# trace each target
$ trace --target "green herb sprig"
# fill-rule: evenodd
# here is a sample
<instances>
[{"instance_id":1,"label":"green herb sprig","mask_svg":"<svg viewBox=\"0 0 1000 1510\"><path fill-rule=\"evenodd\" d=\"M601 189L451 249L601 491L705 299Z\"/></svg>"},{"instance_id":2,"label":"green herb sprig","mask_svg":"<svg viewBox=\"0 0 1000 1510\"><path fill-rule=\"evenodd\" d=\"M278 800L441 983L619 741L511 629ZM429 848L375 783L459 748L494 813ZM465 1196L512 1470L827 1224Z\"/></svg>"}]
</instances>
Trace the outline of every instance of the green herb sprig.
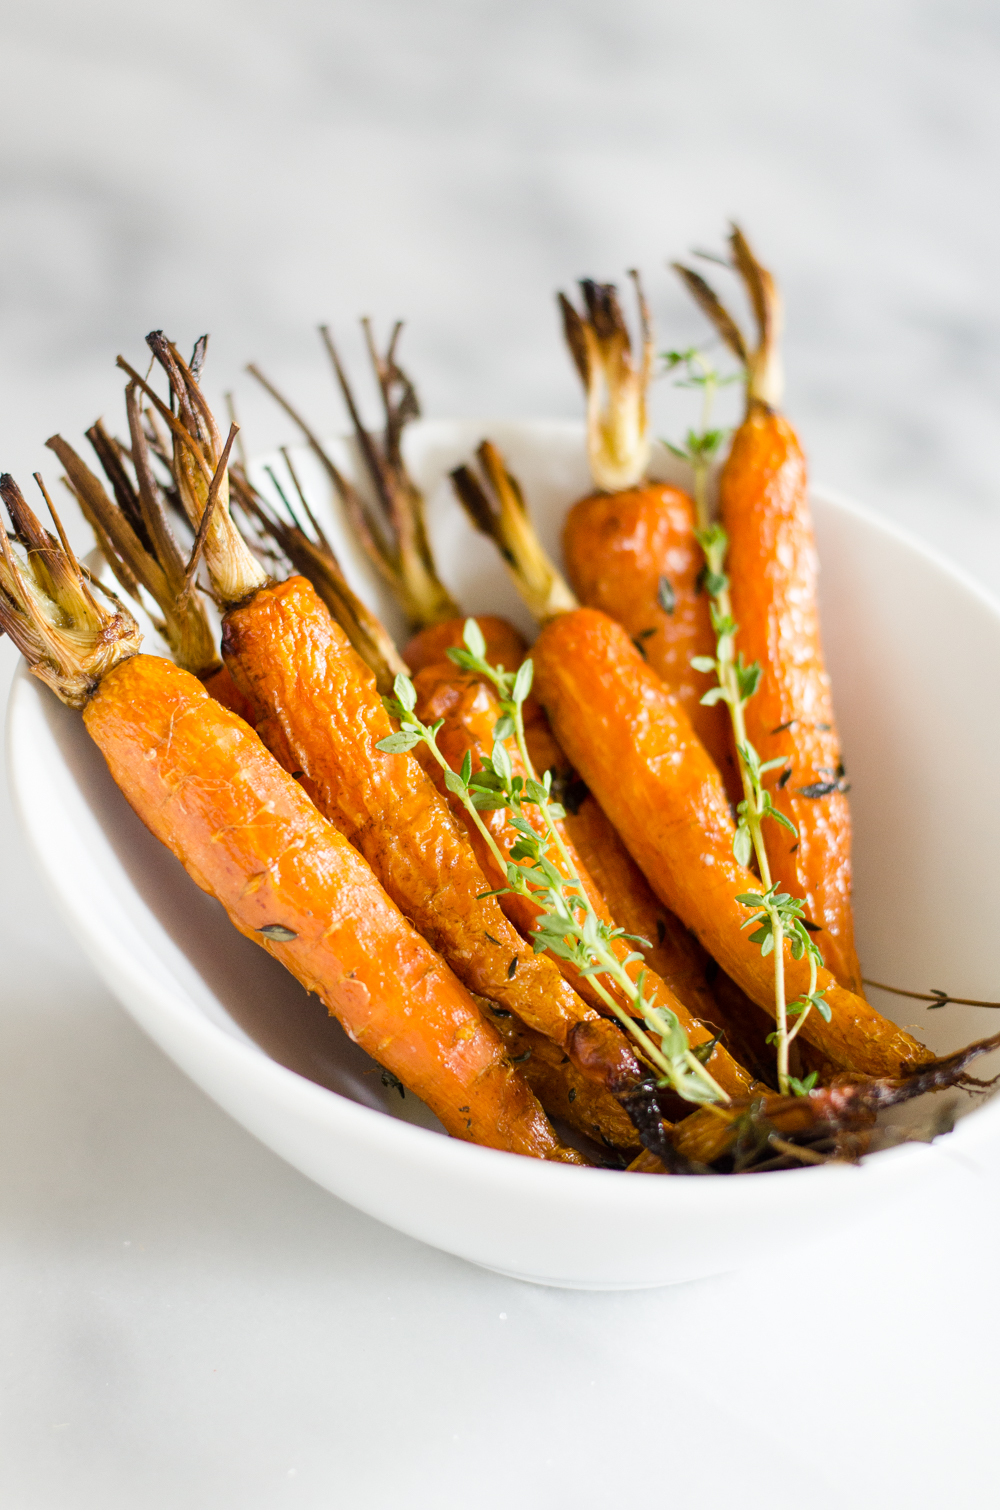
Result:
<instances>
[{"instance_id":1,"label":"green herb sprig","mask_svg":"<svg viewBox=\"0 0 1000 1510\"><path fill-rule=\"evenodd\" d=\"M659 1082L695 1105L729 1100L707 1070L700 1048L694 1051L674 1011L647 996L644 970L634 982L625 967L643 958L635 951L620 960L613 945L619 938L647 946L647 942L601 920L591 904L557 825L566 810L553 799L551 772L539 779L527 751L522 708L532 686L533 664L529 659L514 674L488 664L482 631L472 618L464 626L463 647L447 651L455 665L490 681L498 693L501 715L494 727L492 751L475 771L468 751L458 772L453 770L438 747L436 738L444 720L427 726L416 715L416 693L410 678L397 676L392 698L383 699L387 710L400 724L398 731L378 742L377 748L392 754L424 743L440 767L448 790L457 797L488 847L507 884L483 896L512 892L529 897L540 910L531 939L535 952L547 950L589 978L599 998L629 1032L661 1077ZM505 809L518 838L505 855L481 814ZM507 743L513 739L526 775L515 774ZM541 833L524 813L534 807L542 818ZM627 1011L608 988L610 982L619 989L631 1008Z\"/></svg>"},{"instance_id":2,"label":"green herb sprig","mask_svg":"<svg viewBox=\"0 0 1000 1510\"><path fill-rule=\"evenodd\" d=\"M707 488L710 469L729 434L728 429L711 426L711 416L718 390L741 380L743 371L721 375L700 348L692 347L684 350L673 350L661 353L665 372L681 371L686 375L675 380L675 387L700 390L703 398L700 429L688 429L681 447L665 440L664 444L676 456L690 465L694 471L696 512L700 529L708 528L708 509Z\"/></svg>"},{"instance_id":3,"label":"green herb sprig","mask_svg":"<svg viewBox=\"0 0 1000 1510\"><path fill-rule=\"evenodd\" d=\"M762 668L755 662L747 666L736 646L737 624L733 615L726 564L728 537L721 525L708 519L708 474L726 433L710 427L711 407L719 387L732 379L720 378L701 352L667 353L674 367L684 365L690 376L678 385L703 390L702 431L689 431L683 448L669 448L693 467L698 541L706 558L702 582L710 600L711 620L715 637L715 655L692 657L693 669L715 677L715 684L701 698L702 705L726 704L732 726L744 796L738 807L733 852L739 864L747 868L755 857L763 889L738 896L737 901L759 910L741 926L755 928L750 937L765 957L773 952L776 1030L766 1040L776 1044L778 1084L782 1093L806 1094L816 1082L815 1074L800 1081L789 1072L789 1048L813 1009L829 1023L832 1012L817 984L824 958L805 927L804 902L778 890L772 881L762 824L769 818L797 835L794 823L775 807L763 780L766 773L786 763L783 758L762 762L746 733L745 707L760 685ZM794 961L806 957L811 971L808 990L790 1003L785 999L785 942ZM789 1019L799 1018L791 1030Z\"/></svg>"}]
</instances>

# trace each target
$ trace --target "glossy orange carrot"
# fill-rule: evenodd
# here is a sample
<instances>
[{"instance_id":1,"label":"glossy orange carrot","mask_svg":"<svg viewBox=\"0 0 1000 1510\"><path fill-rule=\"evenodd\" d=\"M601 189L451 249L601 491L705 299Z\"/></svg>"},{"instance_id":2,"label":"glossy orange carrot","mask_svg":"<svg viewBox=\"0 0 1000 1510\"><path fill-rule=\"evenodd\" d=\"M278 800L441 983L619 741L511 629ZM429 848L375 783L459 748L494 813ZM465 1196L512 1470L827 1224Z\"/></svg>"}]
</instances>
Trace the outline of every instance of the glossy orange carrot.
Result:
<instances>
[{"instance_id":1,"label":"glossy orange carrot","mask_svg":"<svg viewBox=\"0 0 1000 1510\"><path fill-rule=\"evenodd\" d=\"M316 992L353 1038L428 1104L453 1136L533 1156L580 1164L580 1156L561 1145L524 1080L511 1066L500 1039L460 983L398 912L357 853L321 816L244 721L211 698L196 677L169 661L136 653L139 638L134 619L118 606L102 606L82 575L58 525L62 548L46 536L10 476L2 477L0 490L27 558L19 563L5 532L0 531L0 628L13 638L34 671L69 705L83 709L84 721L122 791L146 826L173 851L199 886L221 902L235 927L281 961L310 990Z\"/></svg>"},{"instance_id":2,"label":"glossy orange carrot","mask_svg":"<svg viewBox=\"0 0 1000 1510\"><path fill-rule=\"evenodd\" d=\"M510 1065L501 1041L454 975L397 910L353 847L327 822L241 719L213 701L193 677L166 661L143 656L128 661L104 678L83 716L122 791L153 833L176 854L197 884L221 901L235 927L281 961L308 990L315 991L355 1041L427 1103L453 1136L537 1157L580 1163L556 1138L524 1081Z\"/></svg>"},{"instance_id":3,"label":"glossy orange carrot","mask_svg":"<svg viewBox=\"0 0 1000 1510\"><path fill-rule=\"evenodd\" d=\"M582 605L599 609L621 623L651 666L678 697L696 731L721 773L732 801L743 798L725 707L701 705L700 699L712 684L710 676L693 670L691 659L697 656L714 656L715 641L709 613L709 597L699 585L705 559L695 537L694 505L682 490L662 483L647 483L611 494L594 494L577 502L568 513L563 532L563 550L570 581Z\"/></svg>"},{"instance_id":4,"label":"glossy orange carrot","mask_svg":"<svg viewBox=\"0 0 1000 1510\"><path fill-rule=\"evenodd\" d=\"M679 703L639 655L622 627L592 609L558 617L543 630L534 648L535 686L549 713L558 739L616 827L660 899L680 917L725 970L760 1006L773 1011L773 970L742 928L754 911L737 901L737 896L755 891L758 883L733 857L734 824L720 779ZM801 1033L835 1065L869 1074L895 1074L928 1058L927 1050L858 997L842 988L828 971L818 972L833 1016L829 1025L814 1011L807 1016ZM808 989L809 967L786 952L785 969L789 998Z\"/></svg>"},{"instance_id":5,"label":"glossy orange carrot","mask_svg":"<svg viewBox=\"0 0 1000 1510\"><path fill-rule=\"evenodd\" d=\"M695 729L718 766L734 803L743 797L724 708L699 705L710 681L691 667L691 658L715 653L707 596L698 589L703 560L696 538L693 501L682 490L647 478L651 449L646 396L652 374L653 330L637 273L632 273L639 303L641 351L634 349L614 285L581 281L584 306L582 314L560 293L565 338L585 390L587 405L587 451L596 492L580 500L569 511L562 535L568 577L581 604L600 609L622 623L649 661L683 702Z\"/></svg>"},{"instance_id":6,"label":"glossy orange carrot","mask_svg":"<svg viewBox=\"0 0 1000 1510\"><path fill-rule=\"evenodd\" d=\"M444 720L437 737L438 747L453 770L459 771L468 753L475 771L492 747L492 731L501 713L493 691L475 676L459 673L449 661L438 667L426 667L414 677L418 714L426 724ZM646 968L647 992L675 1013L693 1046L707 1042L714 1036L662 979ZM707 1063L714 1080L729 1094L740 1094L751 1088L753 1081L720 1044ZM504 912L527 938L533 933L540 909L530 898L508 890L499 899ZM481 814L501 852L508 853L517 842L517 833L505 809ZM564 834L567 850L596 914L604 921L612 920L605 902L574 849L568 834ZM506 878L498 873L497 863L475 826L470 823L469 834L481 865L494 885L504 886ZM581 977L568 962L560 960L558 964L580 993L598 1002L587 979ZM537 809L527 805L523 816L541 833L544 823ZM621 938L615 941L615 953L624 962L632 946ZM509 753L515 776L525 774L516 750ZM625 967L633 980L637 980L643 964L635 961ZM620 989L605 982L608 990L628 1008ZM556 866L568 875L557 859Z\"/></svg>"},{"instance_id":7,"label":"glossy orange carrot","mask_svg":"<svg viewBox=\"0 0 1000 1510\"><path fill-rule=\"evenodd\" d=\"M739 648L746 662L761 665L760 686L744 707L747 735L763 761L782 760L764 779L774 805L795 825L795 834L773 821L764 825L768 862L778 888L804 900L807 918L822 930L816 937L828 969L848 990L862 991L851 907L851 825L844 766L821 643L817 589L817 559L809 506L806 463L795 432L778 410L782 390L777 351L781 308L772 278L755 259L739 229L730 237L734 263L744 280L759 323L759 344L754 352L698 274L682 269L688 286L747 368L747 417L736 434L720 480L720 517L728 538L727 573Z\"/></svg>"}]
</instances>

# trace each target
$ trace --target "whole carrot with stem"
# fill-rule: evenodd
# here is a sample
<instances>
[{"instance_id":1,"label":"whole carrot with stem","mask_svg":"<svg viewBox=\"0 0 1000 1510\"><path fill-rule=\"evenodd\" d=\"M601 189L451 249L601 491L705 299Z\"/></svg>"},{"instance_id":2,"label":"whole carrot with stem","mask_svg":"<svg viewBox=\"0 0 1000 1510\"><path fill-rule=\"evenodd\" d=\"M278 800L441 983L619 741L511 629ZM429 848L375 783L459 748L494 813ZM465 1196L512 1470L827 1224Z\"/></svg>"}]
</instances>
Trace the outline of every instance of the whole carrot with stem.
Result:
<instances>
[{"instance_id":1,"label":"whole carrot with stem","mask_svg":"<svg viewBox=\"0 0 1000 1510\"><path fill-rule=\"evenodd\" d=\"M769 804L788 824L769 823L762 834L770 875L781 891L804 900L806 920L816 928L826 966L845 989L862 991L851 907L851 831L846 779L821 641L817 587L817 560L809 506L805 458L793 428L779 411L782 389L779 350L781 308L773 277L758 263L741 231L734 227L729 241L733 263L746 288L757 325L758 341L752 346L707 283L691 268L677 267L688 288L747 372L747 416L737 431L720 477L720 534L714 538L717 576L725 575L732 617L746 664L759 666L759 682L744 711L746 736L759 758Z\"/></svg>"},{"instance_id":2,"label":"whole carrot with stem","mask_svg":"<svg viewBox=\"0 0 1000 1510\"><path fill-rule=\"evenodd\" d=\"M19 647L32 669L64 702L83 711L84 722L121 790L147 827L172 850L198 885L221 902L234 926L284 964L308 990L315 991L353 1039L429 1105L452 1136L536 1157L581 1164L581 1156L561 1143L498 1038L460 983L395 908L361 858L323 818L241 718L210 697L197 677L169 661L140 653L135 621L115 600L103 605L80 571L53 510L61 545L43 531L10 475L3 476L0 491L27 559L18 560L5 532L0 531L0 626Z\"/></svg>"},{"instance_id":3,"label":"whole carrot with stem","mask_svg":"<svg viewBox=\"0 0 1000 1510\"><path fill-rule=\"evenodd\" d=\"M596 883L612 916L631 933L646 941L641 947L648 965L673 988L693 1015L709 1022L719 1014L694 963L684 931L658 901L601 808L579 780L554 737L547 716L535 699L527 700L524 711L526 741L535 768L561 778L559 796L567 810L563 823L585 870ZM479 472L464 464L450 474L456 495L475 527L493 541L522 600L540 625L579 605L539 540L522 491L497 447L487 439L476 450ZM446 624L427 629L406 650L407 661L427 663L432 644L459 646L455 625ZM516 670L526 653L510 642L492 643L485 630L487 662Z\"/></svg>"},{"instance_id":4,"label":"whole carrot with stem","mask_svg":"<svg viewBox=\"0 0 1000 1510\"><path fill-rule=\"evenodd\" d=\"M581 603L604 611L623 625L642 653L683 704L699 737L719 768L734 802L739 797L739 780L729 733L722 710L700 702L710 683L691 663L693 657L711 653L713 641L708 602L700 590L701 554L695 536L695 510L691 497L680 488L648 479L651 450L647 400L654 364L654 341L651 321L638 274L632 271L641 321L638 351L633 345L615 285L582 280L583 309L579 312L564 294L558 295L566 341L584 387L587 406L587 452L596 491L575 503L565 518L562 543L569 581Z\"/></svg>"}]
</instances>

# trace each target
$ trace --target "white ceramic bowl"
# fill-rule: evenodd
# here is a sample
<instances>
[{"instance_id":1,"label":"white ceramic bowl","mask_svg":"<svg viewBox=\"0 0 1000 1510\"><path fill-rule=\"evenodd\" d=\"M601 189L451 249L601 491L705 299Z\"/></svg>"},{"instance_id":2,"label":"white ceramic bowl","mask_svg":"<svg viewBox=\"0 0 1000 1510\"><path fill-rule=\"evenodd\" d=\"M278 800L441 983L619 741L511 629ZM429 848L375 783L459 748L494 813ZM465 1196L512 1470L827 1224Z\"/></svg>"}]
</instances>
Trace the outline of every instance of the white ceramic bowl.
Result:
<instances>
[{"instance_id":1,"label":"white ceramic bowl","mask_svg":"<svg viewBox=\"0 0 1000 1510\"><path fill-rule=\"evenodd\" d=\"M22 670L14 682L8 721L9 780L25 832L72 929L111 989L163 1050L249 1131L321 1185L385 1223L480 1265L533 1281L584 1288L649 1287L722 1272L838 1226L927 1179L937 1152L915 1142L868 1158L861 1167L836 1166L742 1178L663 1179L549 1165L450 1141L420 1105L382 1086L379 1071L278 965L243 939L140 824L114 786L79 719ZM992 770L1000 744L1000 610L984 593L923 547L843 499L817 491L814 502L822 567L824 629L852 790L856 830L856 904L860 950L868 975L902 985L994 999L1000 979L991 961L997 931L1000 818ZM528 627L490 545L472 534L450 497L444 475L489 432L521 478L550 549L567 504L588 489L581 428L574 424L419 422L408 433L408 455L429 499L431 530L444 577L467 609L509 613ZM921 1004L886 999L880 1004L942 1051L993 1031L994 1014L953 1007L928 1014ZM1000 1151L1000 1105L982 1102L945 1141L983 1166ZM318 468L303 454L301 466L359 587L398 629L394 614L344 535Z\"/></svg>"}]
</instances>

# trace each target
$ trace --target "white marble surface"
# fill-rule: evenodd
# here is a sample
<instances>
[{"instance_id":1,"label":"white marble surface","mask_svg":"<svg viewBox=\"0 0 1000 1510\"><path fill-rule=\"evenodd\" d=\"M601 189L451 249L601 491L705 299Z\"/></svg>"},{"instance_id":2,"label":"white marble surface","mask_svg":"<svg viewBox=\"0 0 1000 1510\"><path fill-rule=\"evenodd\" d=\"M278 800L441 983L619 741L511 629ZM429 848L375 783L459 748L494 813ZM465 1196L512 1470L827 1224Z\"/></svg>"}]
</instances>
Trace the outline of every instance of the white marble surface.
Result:
<instances>
[{"instance_id":1,"label":"white marble surface","mask_svg":"<svg viewBox=\"0 0 1000 1510\"><path fill-rule=\"evenodd\" d=\"M583 272L612 277L633 261L645 268L665 345L700 330L661 268L665 257L718 239L726 215L739 214L781 275L788 304L788 400L822 478L905 522L999 588L997 142L1000 17L986 0L846 0L832 8L764 0L486 5L482 0L269 5L210 0L139 11L118 1L22 4L0 10L4 128L0 136L0 464L23 476L48 462L44 439L118 410L114 352L140 353L145 329L160 324L184 339L213 330L210 382L219 393L253 356L301 395L321 424L340 426L312 328L318 318L409 317L408 355L431 413L576 413L576 384L558 342L550 293ZM0 1502L14 1510L323 1507L598 1506L629 1498L752 1506L989 1504L995 1484L997 1193L942 1153L935 1189L779 1274L752 1272L684 1290L617 1296L544 1292L484 1274L389 1232L325 1196L236 1129L139 1035L90 973L42 894L4 804L0 814L0 939ZM240 382L241 407L255 447L287 437L275 415Z\"/></svg>"}]
</instances>

